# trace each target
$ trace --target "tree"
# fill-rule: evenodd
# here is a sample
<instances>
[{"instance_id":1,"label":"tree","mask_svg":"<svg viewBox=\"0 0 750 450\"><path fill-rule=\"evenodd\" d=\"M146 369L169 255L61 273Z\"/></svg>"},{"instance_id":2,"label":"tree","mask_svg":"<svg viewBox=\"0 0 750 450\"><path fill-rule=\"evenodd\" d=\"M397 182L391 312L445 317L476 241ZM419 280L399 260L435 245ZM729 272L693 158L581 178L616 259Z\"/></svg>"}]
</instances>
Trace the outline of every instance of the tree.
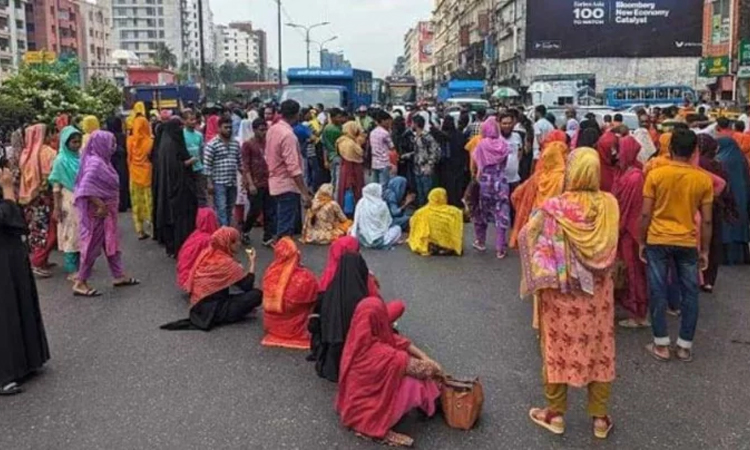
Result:
<instances>
[{"instance_id":1,"label":"tree","mask_svg":"<svg viewBox=\"0 0 750 450\"><path fill-rule=\"evenodd\" d=\"M254 81L259 81L258 73L249 68L246 64L242 63L235 66L233 77L233 82Z\"/></svg>"},{"instance_id":2,"label":"tree","mask_svg":"<svg viewBox=\"0 0 750 450\"><path fill-rule=\"evenodd\" d=\"M116 113L123 103L123 90L110 80L98 76L92 78L85 90L91 97L98 100L101 105L94 105L97 111L89 111L100 117L110 117Z\"/></svg>"},{"instance_id":3,"label":"tree","mask_svg":"<svg viewBox=\"0 0 750 450\"><path fill-rule=\"evenodd\" d=\"M157 66L163 69L168 69L177 67L177 58L169 47L164 43L157 43L155 50L152 56L152 62Z\"/></svg>"}]
</instances>

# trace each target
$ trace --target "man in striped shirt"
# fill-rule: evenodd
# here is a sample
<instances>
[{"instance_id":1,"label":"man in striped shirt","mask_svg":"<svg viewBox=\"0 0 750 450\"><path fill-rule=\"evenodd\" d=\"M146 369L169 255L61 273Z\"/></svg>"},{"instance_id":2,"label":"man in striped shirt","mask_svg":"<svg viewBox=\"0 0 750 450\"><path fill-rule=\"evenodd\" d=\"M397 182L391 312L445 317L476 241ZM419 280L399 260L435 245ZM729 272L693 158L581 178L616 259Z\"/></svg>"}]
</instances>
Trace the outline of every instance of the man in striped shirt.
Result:
<instances>
[{"instance_id":1,"label":"man in striped shirt","mask_svg":"<svg viewBox=\"0 0 750 450\"><path fill-rule=\"evenodd\" d=\"M232 138L232 119L228 117L222 117L219 122L219 134L204 147L204 174L208 180L209 191L213 192L215 207L221 226L230 226L233 209L237 195L237 174L241 167L240 147L237 141Z\"/></svg>"}]
</instances>

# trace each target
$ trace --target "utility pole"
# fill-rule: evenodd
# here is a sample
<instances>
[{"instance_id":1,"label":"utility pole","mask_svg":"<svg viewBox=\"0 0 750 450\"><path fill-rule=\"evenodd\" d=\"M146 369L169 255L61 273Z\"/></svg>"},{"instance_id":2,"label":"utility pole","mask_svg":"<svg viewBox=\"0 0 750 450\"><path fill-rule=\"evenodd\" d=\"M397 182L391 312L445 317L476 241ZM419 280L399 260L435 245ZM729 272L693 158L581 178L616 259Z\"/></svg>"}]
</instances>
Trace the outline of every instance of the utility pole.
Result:
<instances>
[{"instance_id":1,"label":"utility pole","mask_svg":"<svg viewBox=\"0 0 750 450\"><path fill-rule=\"evenodd\" d=\"M310 68L310 46L311 42L310 35L311 30L317 27L328 25L331 24L326 21L309 26L305 26L293 23L287 23L286 25L290 27L297 28L305 30L305 36L307 59L307 68Z\"/></svg>"},{"instance_id":2,"label":"utility pole","mask_svg":"<svg viewBox=\"0 0 750 450\"><path fill-rule=\"evenodd\" d=\"M199 52L200 66L201 88L204 98L207 94L207 86L205 62L204 41L203 7L203 0L197 0L198 12L198 17L199 25L198 23L199 37Z\"/></svg>"},{"instance_id":3,"label":"utility pole","mask_svg":"<svg viewBox=\"0 0 750 450\"><path fill-rule=\"evenodd\" d=\"M283 88L282 50L282 35L281 0L277 0L277 14L278 36L278 77L279 97Z\"/></svg>"}]
</instances>

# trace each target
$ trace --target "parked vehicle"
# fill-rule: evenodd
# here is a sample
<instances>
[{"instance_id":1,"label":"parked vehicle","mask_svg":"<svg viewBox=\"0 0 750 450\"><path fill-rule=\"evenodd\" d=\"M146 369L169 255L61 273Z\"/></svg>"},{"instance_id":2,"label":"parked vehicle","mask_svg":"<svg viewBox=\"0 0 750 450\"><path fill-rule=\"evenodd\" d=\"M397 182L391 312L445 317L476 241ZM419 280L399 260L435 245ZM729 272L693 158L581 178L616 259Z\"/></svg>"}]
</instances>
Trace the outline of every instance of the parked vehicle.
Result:
<instances>
[{"instance_id":1,"label":"parked vehicle","mask_svg":"<svg viewBox=\"0 0 750 450\"><path fill-rule=\"evenodd\" d=\"M369 107L372 103L372 87L373 83L372 72L351 68L335 69L305 68L290 68L287 72L288 84L282 91L280 97L281 101L292 99L304 106L322 104L327 108L338 107L352 112L361 106Z\"/></svg>"}]
</instances>

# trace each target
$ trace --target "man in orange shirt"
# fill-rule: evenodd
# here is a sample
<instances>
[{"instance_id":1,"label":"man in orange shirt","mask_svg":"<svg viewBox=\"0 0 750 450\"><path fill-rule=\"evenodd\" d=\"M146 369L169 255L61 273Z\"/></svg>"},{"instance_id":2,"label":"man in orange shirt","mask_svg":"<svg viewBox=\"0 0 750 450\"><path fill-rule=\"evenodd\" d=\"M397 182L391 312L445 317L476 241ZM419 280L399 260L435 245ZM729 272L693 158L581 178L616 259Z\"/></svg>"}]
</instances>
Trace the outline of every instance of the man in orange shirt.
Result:
<instances>
[{"instance_id":1,"label":"man in orange shirt","mask_svg":"<svg viewBox=\"0 0 750 450\"><path fill-rule=\"evenodd\" d=\"M671 359L670 342L666 319L666 312L668 300L667 286L668 270L673 261L681 293L681 324L675 355L679 360L687 362L692 360L692 345L698 318L698 269L705 270L708 264L708 253L711 241L712 225L713 186L711 178L690 164L690 160L696 150L697 138L693 131L675 127L670 144L671 160L668 164L651 170L647 175L643 191L643 205L639 243L641 260L646 264L650 297L650 313L652 322L653 342L646 347L649 353L661 362ZM700 255L695 247L697 232L694 218L699 209L702 217Z\"/></svg>"},{"instance_id":2,"label":"man in orange shirt","mask_svg":"<svg viewBox=\"0 0 750 450\"><path fill-rule=\"evenodd\" d=\"M750 164L750 133L746 133L745 124L743 121L736 121L734 124L734 132L732 135L733 139L735 140Z\"/></svg>"}]
</instances>

